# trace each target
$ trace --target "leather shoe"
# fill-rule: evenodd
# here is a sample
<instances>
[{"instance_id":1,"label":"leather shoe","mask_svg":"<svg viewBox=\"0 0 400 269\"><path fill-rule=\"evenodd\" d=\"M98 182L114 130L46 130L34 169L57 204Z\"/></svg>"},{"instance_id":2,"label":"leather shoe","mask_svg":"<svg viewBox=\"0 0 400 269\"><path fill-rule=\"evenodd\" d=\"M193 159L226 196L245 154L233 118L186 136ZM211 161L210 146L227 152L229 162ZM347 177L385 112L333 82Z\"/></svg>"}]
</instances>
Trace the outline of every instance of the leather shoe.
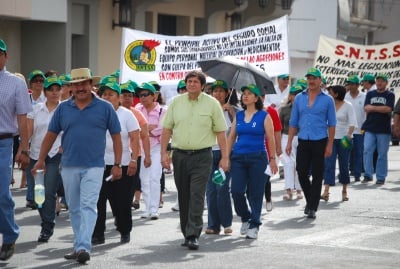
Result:
<instances>
[{"instance_id":1,"label":"leather shoe","mask_svg":"<svg viewBox=\"0 0 400 269\"><path fill-rule=\"evenodd\" d=\"M187 245L188 249L193 250L198 250L199 247L199 243L197 238L196 237L192 237L188 239Z\"/></svg>"},{"instance_id":2,"label":"leather shoe","mask_svg":"<svg viewBox=\"0 0 400 269\"><path fill-rule=\"evenodd\" d=\"M304 214L307 215L309 214L310 209L309 209L308 205L306 205L304 210Z\"/></svg>"},{"instance_id":3,"label":"leather shoe","mask_svg":"<svg viewBox=\"0 0 400 269\"><path fill-rule=\"evenodd\" d=\"M180 245L183 247L187 247L188 245L188 239L184 239L186 240Z\"/></svg>"},{"instance_id":4,"label":"leather shoe","mask_svg":"<svg viewBox=\"0 0 400 269\"><path fill-rule=\"evenodd\" d=\"M129 243L130 241L130 234L122 234L120 239L120 243L122 244Z\"/></svg>"},{"instance_id":5,"label":"leather shoe","mask_svg":"<svg viewBox=\"0 0 400 269\"><path fill-rule=\"evenodd\" d=\"M37 204L33 201L27 201L26 203L26 207L33 209L31 210L36 210L37 208Z\"/></svg>"},{"instance_id":6,"label":"leather shoe","mask_svg":"<svg viewBox=\"0 0 400 269\"><path fill-rule=\"evenodd\" d=\"M103 237L92 237L91 241L92 245L97 245L104 244L105 242L105 238Z\"/></svg>"},{"instance_id":7,"label":"leather shoe","mask_svg":"<svg viewBox=\"0 0 400 269\"><path fill-rule=\"evenodd\" d=\"M81 250L79 251L78 251L76 260L80 263L85 265L86 261L90 260L90 254L85 250Z\"/></svg>"},{"instance_id":8,"label":"leather shoe","mask_svg":"<svg viewBox=\"0 0 400 269\"><path fill-rule=\"evenodd\" d=\"M12 257L14 253L15 249L15 243L12 243L8 244L3 244L1 247L0 256L0 260L5 261Z\"/></svg>"},{"instance_id":9,"label":"leather shoe","mask_svg":"<svg viewBox=\"0 0 400 269\"><path fill-rule=\"evenodd\" d=\"M64 255L64 258L68 260L76 260L77 258L77 254L74 250L74 252L70 253Z\"/></svg>"},{"instance_id":10,"label":"leather shoe","mask_svg":"<svg viewBox=\"0 0 400 269\"><path fill-rule=\"evenodd\" d=\"M42 231L39 236L38 241L39 242L47 243L48 241L52 235L52 233L49 233Z\"/></svg>"},{"instance_id":11,"label":"leather shoe","mask_svg":"<svg viewBox=\"0 0 400 269\"><path fill-rule=\"evenodd\" d=\"M307 218L314 219L316 218L316 214L315 210L311 210L310 208L308 215L307 214Z\"/></svg>"}]
</instances>

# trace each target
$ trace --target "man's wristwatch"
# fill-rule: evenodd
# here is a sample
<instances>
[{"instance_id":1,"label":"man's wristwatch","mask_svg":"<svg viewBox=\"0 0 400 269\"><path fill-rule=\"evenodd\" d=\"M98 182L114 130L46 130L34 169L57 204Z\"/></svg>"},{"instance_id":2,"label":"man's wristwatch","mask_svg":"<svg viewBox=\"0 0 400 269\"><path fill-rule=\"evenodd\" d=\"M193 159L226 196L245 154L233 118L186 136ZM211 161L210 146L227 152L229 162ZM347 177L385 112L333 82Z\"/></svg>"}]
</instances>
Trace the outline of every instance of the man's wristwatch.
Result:
<instances>
[{"instance_id":1,"label":"man's wristwatch","mask_svg":"<svg viewBox=\"0 0 400 269\"><path fill-rule=\"evenodd\" d=\"M30 155L30 151L28 150L23 150L22 149L21 154L23 154L27 156L28 156Z\"/></svg>"},{"instance_id":2,"label":"man's wristwatch","mask_svg":"<svg viewBox=\"0 0 400 269\"><path fill-rule=\"evenodd\" d=\"M114 163L114 166L117 166L118 168L122 168L122 164L120 163Z\"/></svg>"}]
</instances>

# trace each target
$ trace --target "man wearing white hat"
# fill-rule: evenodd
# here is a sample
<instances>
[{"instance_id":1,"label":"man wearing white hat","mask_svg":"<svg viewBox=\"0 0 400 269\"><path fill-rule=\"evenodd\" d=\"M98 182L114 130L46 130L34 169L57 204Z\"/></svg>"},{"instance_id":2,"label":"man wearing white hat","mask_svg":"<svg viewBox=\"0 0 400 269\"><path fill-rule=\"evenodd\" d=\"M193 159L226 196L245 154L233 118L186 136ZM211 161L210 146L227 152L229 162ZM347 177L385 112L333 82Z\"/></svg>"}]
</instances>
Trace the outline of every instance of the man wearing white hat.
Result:
<instances>
[{"instance_id":1,"label":"man wearing white hat","mask_svg":"<svg viewBox=\"0 0 400 269\"><path fill-rule=\"evenodd\" d=\"M47 154L56 138L58 133L63 132L62 146L63 150L61 162L61 173L70 214L71 223L75 237L74 242L74 252L64 255L64 259L76 259L80 264L90 260L91 240L97 217L97 203L102 181L104 170L105 139L107 130L111 135L113 142L115 163L111 171L112 180L117 180L121 178L122 172L121 160L122 156L121 127L116 113L111 104L99 98L92 93L93 78L88 68L81 68L71 70L71 89L73 97L60 104L54 113L40 151L39 159L33 169L33 173L38 169L44 169L44 161Z\"/></svg>"}]
</instances>

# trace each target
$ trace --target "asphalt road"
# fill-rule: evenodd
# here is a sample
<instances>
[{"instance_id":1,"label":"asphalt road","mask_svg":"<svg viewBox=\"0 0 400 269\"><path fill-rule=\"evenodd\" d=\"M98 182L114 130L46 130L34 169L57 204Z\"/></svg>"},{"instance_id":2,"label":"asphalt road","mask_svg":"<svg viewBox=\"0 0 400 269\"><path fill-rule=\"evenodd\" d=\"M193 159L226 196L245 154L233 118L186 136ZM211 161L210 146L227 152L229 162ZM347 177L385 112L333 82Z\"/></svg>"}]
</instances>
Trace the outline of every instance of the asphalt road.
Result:
<instances>
[{"instance_id":1,"label":"asphalt road","mask_svg":"<svg viewBox=\"0 0 400 269\"><path fill-rule=\"evenodd\" d=\"M353 183L349 186L348 193L350 200L346 202L341 202L341 187L338 185L330 190L330 200L326 202L322 201L315 220L306 219L303 214L305 200L282 201L284 181L278 178L272 179L272 195L274 203L274 210L268 213L263 209L263 224L260 230L258 240L249 240L239 234L240 219L234 216L233 232L231 236L203 234L200 238L200 250L192 251L180 246L183 240L179 227L179 217L177 212L172 212L171 208L175 201L176 193L172 176L167 176L166 182L167 192L164 196L164 206L160 211L160 219L155 221L140 219L141 209L133 212L133 229L130 243L121 246L119 242L119 234L115 229L110 211L107 223L106 244L94 247L87 268L244 268L310 268L400 268L400 147L391 146L389 156L389 175L384 186L380 186L373 184ZM0 263L0 268L73 268L81 266L74 261L63 260L63 255L72 250L73 235L68 216L68 211L64 211L58 216L54 234L48 243L36 243L40 230L40 221L38 212L25 207L25 189L18 189L20 176L19 171L15 169L17 182L11 189L16 203L15 212L17 222L21 230L15 254L10 260ZM207 210L204 214L205 226L207 219Z\"/></svg>"}]
</instances>

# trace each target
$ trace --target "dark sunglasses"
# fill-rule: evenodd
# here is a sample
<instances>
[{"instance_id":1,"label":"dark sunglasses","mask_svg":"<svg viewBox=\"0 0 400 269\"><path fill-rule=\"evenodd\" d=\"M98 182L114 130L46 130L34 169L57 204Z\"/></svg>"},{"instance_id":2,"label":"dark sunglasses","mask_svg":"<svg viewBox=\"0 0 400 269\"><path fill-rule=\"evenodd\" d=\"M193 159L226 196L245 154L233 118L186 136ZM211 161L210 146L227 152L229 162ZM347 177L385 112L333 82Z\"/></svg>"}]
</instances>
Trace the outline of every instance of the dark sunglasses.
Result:
<instances>
[{"instance_id":1,"label":"dark sunglasses","mask_svg":"<svg viewBox=\"0 0 400 269\"><path fill-rule=\"evenodd\" d=\"M147 93L143 93L139 94L140 99L141 98L146 97L152 94L149 92L145 92Z\"/></svg>"}]
</instances>

